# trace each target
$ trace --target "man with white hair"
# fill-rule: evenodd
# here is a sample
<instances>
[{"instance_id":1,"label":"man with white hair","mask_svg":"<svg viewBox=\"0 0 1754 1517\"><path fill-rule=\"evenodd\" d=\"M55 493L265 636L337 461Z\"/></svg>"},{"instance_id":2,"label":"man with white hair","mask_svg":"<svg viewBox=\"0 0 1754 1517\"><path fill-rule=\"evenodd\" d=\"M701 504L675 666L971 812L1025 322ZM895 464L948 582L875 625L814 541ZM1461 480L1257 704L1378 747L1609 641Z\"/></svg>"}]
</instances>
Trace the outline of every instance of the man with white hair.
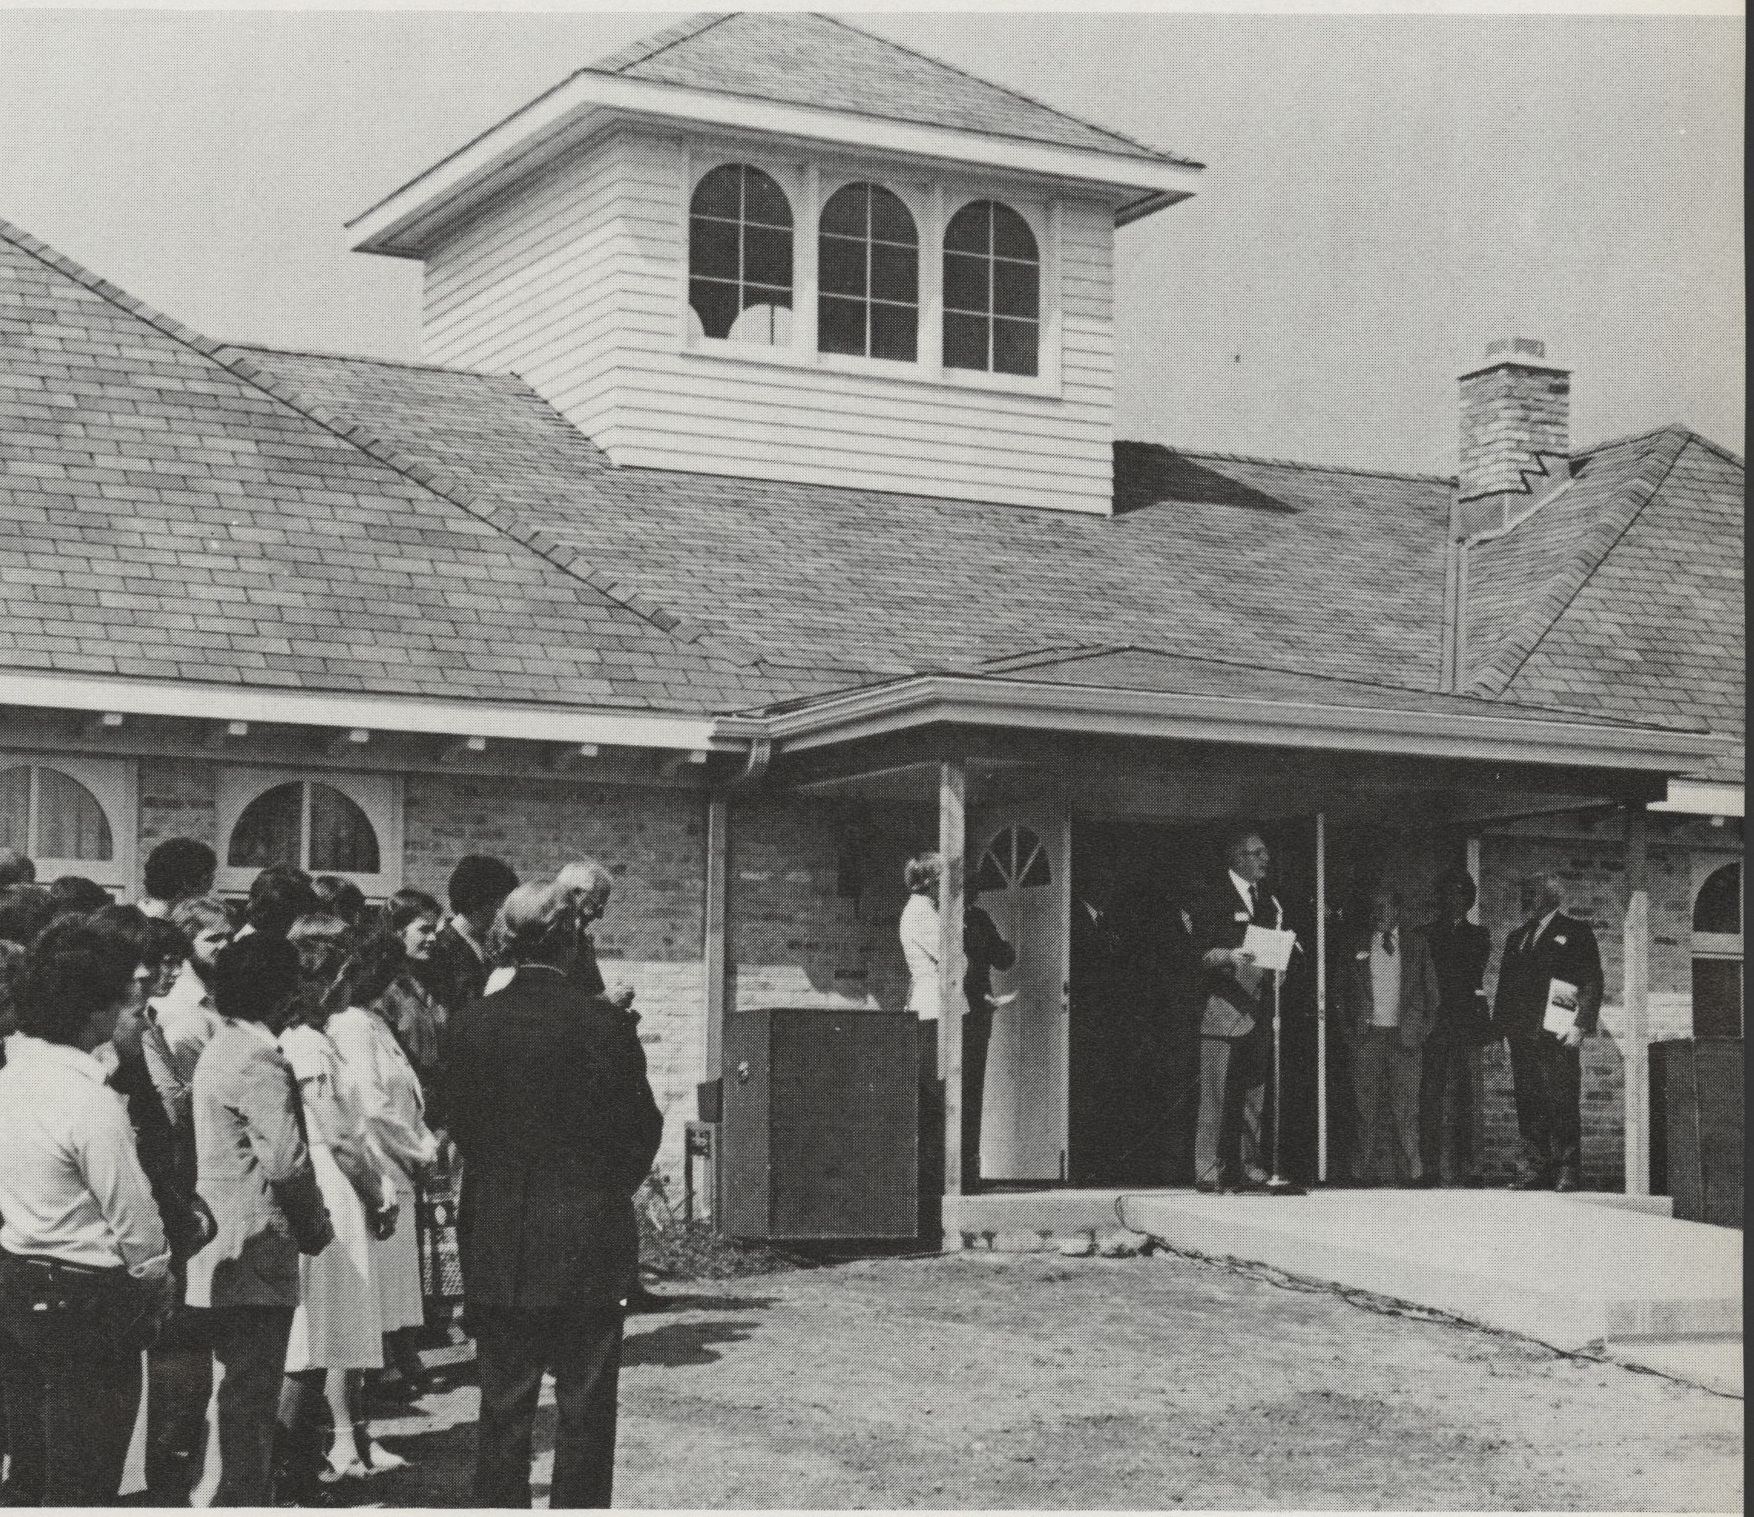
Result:
<instances>
[{"instance_id":1,"label":"man with white hair","mask_svg":"<svg viewBox=\"0 0 1754 1517\"><path fill-rule=\"evenodd\" d=\"M1563 912L1563 884L1555 875L1539 874L1526 877L1519 886L1525 921L1507 938L1500 967L1493 1017L1493 1031L1508 1041L1522 1154L1521 1169L1511 1188L1571 1191L1581 1189L1580 1044L1596 1027L1604 985L1599 949L1590 925Z\"/></svg>"},{"instance_id":2,"label":"man with white hair","mask_svg":"<svg viewBox=\"0 0 1754 1517\"><path fill-rule=\"evenodd\" d=\"M496 950L518 972L506 989L468 1005L451 1023L447 1082L450 1134L465 1162L460 1224L465 1324L477 1341L481 1396L473 1502L487 1508L529 1507L532 1433L544 1371L555 1376L557 1417L550 1505L553 1509L610 1506L623 1312L638 1279L638 1243L632 1200L657 1151L663 1122L647 1080L636 1017L587 988L580 976L582 920L569 888L558 881L519 887L507 897L495 925Z\"/></svg>"},{"instance_id":3,"label":"man with white hair","mask_svg":"<svg viewBox=\"0 0 1754 1517\"><path fill-rule=\"evenodd\" d=\"M608 870L594 860L586 859L565 864L556 876L555 885L569 896L578 915L579 928L578 959L572 976L587 993L602 995L624 1009L631 1006L636 994L631 987L619 986L612 991L607 989L597 962L594 942L586 929L604 915L613 889L613 880Z\"/></svg>"}]
</instances>

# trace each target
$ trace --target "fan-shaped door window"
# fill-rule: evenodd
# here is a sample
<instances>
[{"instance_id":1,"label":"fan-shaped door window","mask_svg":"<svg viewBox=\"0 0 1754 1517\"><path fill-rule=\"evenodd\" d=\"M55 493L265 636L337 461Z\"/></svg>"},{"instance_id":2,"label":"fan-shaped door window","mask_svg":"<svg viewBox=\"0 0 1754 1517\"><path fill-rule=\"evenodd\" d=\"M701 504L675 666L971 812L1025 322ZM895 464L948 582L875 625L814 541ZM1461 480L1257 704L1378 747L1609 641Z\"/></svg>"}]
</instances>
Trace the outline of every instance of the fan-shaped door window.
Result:
<instances>
[{"instance_id":1,"label":"fan-shaped door window","mask_svg":"<svg viewBox=\"0 0 1754 1517\"><path fill-rule=\"evenodd\" d=\"M49 762L12 762L0 757L0 848L12 848L35 861L39 880L46 881L65 875L83 875L111 889L126 888L130 850L124 846L131 818L124 815L128 778L119 760L82 760L70 757Z\"/></svg>"},{"instance_id":2,"label":"fan-shaped door window","mask_svg":"<svg viewBox=\"0 0 1754 1517\"><path fill-rule=\"evenodd\" d=\"M1026 376L1037 375L1040 308L1040 259L1036 239L1027 221L1010 207L987 199L966 205L950 219L945 231L943 282L944 315L943 360L945 367Z\"/></svg>"},{"instance_id":3,"label":"fan-shaped door window","mask_svg":"<svg viewBox=\"0 0 1754 1517\"><path fill-rule=\"evenodd\" d=\"M1002 829L991 841L981 857L974 880L976 893L1045 887L1052 883L1052 872L1048 854L1037 834L1026 826L1014 824Z\"/></svg>"},{"instance_id":4,"label":"fan-shaped door window","mask_svg":"<svg viewBox=\"0 0 1754 1517\"><path fill-rule=\"evenodd\" d=\"M312 874L342 874L371 896L387 894L398 884L399 833L395 823L398 806L394 780L387 776L341 775L323 779L287 779L261 771L228 771L222 774L220 806L225 842L219 885L226 890L247 890L257 872L272 864L290 864Z\"/></svg>"},{"instance_id":5,"label":"fan-shaped door window","mask_svg":"<svg viewBox=\"0 0 1754 1517\"><path fill-rule=\"evenodd\" d=\"M1742 873L1740 863L1728 863L1710 872L1695 896L1692 923L1692 996L1693 1030L1696 1037L1742 1037L1743 1028L1743 918Z\"/></svg>"},{"instance_id":6,"label":"fan-shaped door window","mask_svg":"<svg viewBox=\"0 0 1754 1517\"><path fill-rule=\"evenodd\" d=\"M910 362L917 359L918 319L918 235L913 217L901 199L888 189L867 182L845 185L828 199L821 213L818 244L819 254L818 350Z\"/></svg>"},{"instance_id":7,"label":"fan-shaped door window","mask_svg":"<svg viewBox=\"0 0 1754 1517\"><path fill-rule=\"evenodd\" d=\"M770 175L747 164L726 164L709 171L698 183L691 198L689 224L689 303L697 336L768 346L784 346L790 339L793 274L793 213L784 192Z\"/></svg>"}]
</instances>

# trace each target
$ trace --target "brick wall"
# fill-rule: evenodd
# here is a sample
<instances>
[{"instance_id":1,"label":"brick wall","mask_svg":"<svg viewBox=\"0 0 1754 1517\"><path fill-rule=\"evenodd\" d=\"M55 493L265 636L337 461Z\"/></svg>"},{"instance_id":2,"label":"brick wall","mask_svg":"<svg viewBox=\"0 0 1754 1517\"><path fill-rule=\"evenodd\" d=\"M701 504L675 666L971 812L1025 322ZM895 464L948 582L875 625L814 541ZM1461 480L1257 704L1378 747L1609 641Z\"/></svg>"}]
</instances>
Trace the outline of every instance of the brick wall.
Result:
<instances>
[{"instance_id":1,"label":"brick wall","mask_svg":"<svg viewBox=\"0 0 1754 1517\"><path fill-rule=\"evenodd\" d=\"M203 841L218 850L221 845L215 834L216 766L210 762L177 758L143 758L138 761L138 835L137 869L143 870L146 857L157 844L171 837L181 836Z\"/></svg>"}]
</instances>

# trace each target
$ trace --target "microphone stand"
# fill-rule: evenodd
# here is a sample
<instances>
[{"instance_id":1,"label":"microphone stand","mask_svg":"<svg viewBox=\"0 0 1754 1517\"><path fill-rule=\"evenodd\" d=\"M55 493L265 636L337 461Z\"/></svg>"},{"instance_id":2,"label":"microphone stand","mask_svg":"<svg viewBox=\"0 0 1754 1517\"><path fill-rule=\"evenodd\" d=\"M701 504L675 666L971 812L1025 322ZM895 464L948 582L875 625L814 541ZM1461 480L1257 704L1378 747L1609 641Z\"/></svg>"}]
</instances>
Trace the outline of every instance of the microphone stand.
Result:
<instances>
[{"instance_id":1,"label":"microphone stand","mask_svg":"<svg viewBox=\"0 0 1754 1517\"><path fill-rule=\"evenodd\" d=\"M1272 1173L1263 1188L1268 1195L1289 1196L1306 1194L1305 1189L1282 1175L1281 1168L1281 1136L1283 1109L1281 990L1282 973L1272 970L1274 1111L1273 1134ZM1275 896L1276 930L1283 930L1283 906Z\"/></svg>"}]
</instances>

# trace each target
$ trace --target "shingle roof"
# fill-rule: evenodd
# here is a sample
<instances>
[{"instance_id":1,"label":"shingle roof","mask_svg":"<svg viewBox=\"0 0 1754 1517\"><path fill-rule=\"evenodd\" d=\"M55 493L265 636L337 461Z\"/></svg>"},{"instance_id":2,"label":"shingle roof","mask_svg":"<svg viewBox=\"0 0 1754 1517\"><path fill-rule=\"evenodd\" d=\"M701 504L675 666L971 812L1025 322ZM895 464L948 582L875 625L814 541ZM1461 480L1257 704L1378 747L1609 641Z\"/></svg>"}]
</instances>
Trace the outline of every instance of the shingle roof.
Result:
<instances>
[{"instance_id":1,"label":"shingle roof","mask_svg":"<svg viewBox=\"0 0 1754 1517\"><path fill-rule=\"evenodd\" d=\"M1444 534L1452 485L1439 477L1386 475L1189 453L1129 442L1116 447L1116 517L617 467L533 392L516 381L318 356L252 353L297 391L364 422L397 445L614 569L649 598L739 647L761 647L773 668L879 676L1017 654L1054 644L1133 644L1431 689L1440 683Z\"/></svg>"},{"instance_id":2,"label":"shingle roof","mask_svg":"<svg viewBox=\"0 0 1754 1517\"><path fill-rule=\"evenodd\" d=\"M1744 467L1742 461L1680 427L1595 448L1574 462L1575 483L1514 529L1471 550L1468 686L1476 692L1602 714L1639 717L1686 716L1703 720L1715 731L1743 738L1745 671L1743 568ZM1714 780L1741 781L1744 760L1740 748L1705 771Z\"/></svg>"},{"instance_id":3,"label":"shingle roof","mask_svg":"<svg viewBox=\"0 0 1754 1517\"><path fill-rule=\"evenodd\" d=\"M757 670L708 649L672 618L588 583L570 568L571 550L493 517L493 506L431 489L418 467L355 426L297 402L245 362L228 367L211 344L2 221L0 225L0 662L15 669L117 674L236 685L644 708L746 700L769 689Z\"/></svg>"},{"instance_id":4,"label":"shingle roof","mask_svg":"<svg viewBox=\"0 0 1754 1517\"><path fill-rule=\"evenodd\" d=\"M868 33L828 14L760 13L705 13L641 41L585 70L874 117L1178 163L1188 162Z\"/></svg>"}]
</instances>

